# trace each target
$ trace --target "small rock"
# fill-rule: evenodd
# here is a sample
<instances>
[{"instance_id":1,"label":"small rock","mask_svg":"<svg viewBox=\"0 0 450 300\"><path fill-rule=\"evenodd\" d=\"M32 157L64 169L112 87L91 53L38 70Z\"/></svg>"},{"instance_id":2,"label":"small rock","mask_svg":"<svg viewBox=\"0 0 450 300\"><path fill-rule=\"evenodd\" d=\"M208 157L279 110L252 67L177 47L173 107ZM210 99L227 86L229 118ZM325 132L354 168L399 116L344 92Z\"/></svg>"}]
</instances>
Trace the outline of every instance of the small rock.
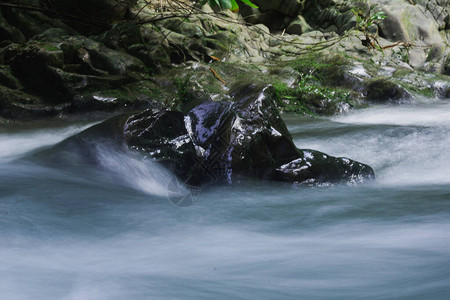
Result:
<instances>
[{"instance_id":1,"label":"small rock","mask_svg":"<svg viewBox=\"0 0 450 300\"><path fill-rule=\"evenodd\" d=\"M295 34L300 35L311 30L311 28L306 21L303 16L297 16L289 25L286 30L287 33L291 34Z\"/></svg>"}]
</instances>

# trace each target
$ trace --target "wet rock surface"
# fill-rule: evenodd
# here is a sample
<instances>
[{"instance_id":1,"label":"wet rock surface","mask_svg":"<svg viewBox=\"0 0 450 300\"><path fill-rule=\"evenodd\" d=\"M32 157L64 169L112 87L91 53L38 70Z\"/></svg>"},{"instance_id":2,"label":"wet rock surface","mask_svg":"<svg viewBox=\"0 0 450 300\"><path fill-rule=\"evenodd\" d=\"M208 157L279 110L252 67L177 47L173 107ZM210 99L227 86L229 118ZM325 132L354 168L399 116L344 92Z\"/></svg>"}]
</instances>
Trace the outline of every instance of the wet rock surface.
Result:
<instances>
[{"instance_id":1,"label":"wet rock surface","mask_svg":"<svg viewBox=\"0 0 450 300\"><path fill-rule=\"evenodd\" d=\"M163 108L152 108L136 114L119 116L93 127L62 143L72 149L75 140L78 147L84 143L91 145L106 138L118 145L137 151L143 155L152 158L170 170L178 179L186 184L196 186L214 182L238 183L242 178L254 178L302 184L361 183L374 179L374 172L369 166L346 158L336 158L314 150L297 148L274 104L266 90L251 84L236 90L232 93L233 102L205 102L195 107L185 114Z\"/></svg>"},{"instance_id":2,"label":"wet rock surface","mask_svg":"<svg viewBox=\"0 0 450 300\"><path fill-rule=\"evenodd\" d=\"M386 79L376 79L370 81L366 83L365 88L365 94L367 101L375 103L399 103L408 101L412 99L412 95L405 89L399 85L393 82Z\"/></svg>"}]
</instances>

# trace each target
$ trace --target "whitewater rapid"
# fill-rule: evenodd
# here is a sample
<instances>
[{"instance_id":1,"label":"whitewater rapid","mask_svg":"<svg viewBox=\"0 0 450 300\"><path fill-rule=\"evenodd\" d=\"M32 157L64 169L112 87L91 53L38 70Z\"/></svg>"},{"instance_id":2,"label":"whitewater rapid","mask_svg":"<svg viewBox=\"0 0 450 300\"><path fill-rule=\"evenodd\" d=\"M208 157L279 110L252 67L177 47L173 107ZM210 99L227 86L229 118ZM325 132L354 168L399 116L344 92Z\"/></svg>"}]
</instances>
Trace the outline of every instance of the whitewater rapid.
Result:
<instances>
[{"instance_id":1,"label":"whitewater rapid","mask_svg":"<svg viewBox=\"0 0 450 300\"><path fill-rule=\"evenodd\" d=\"M129 151L113 149L98 143L96 153L97 167L53 166L45 160L29 160L33 154L46 149L89 126L83 124L20 130L10 127L1 128L0 137L0 299L40 299L86 300L159 299L448 299L450 295L450 150L450 103L431 101L423 104L396 106L381 106L330 118L312 118L284 115L297 147L317 149L332 155L352 158L373 166L378 180L368 185L303 188L282 184L254 181L242 185L209 187L200 191L195 205L181 208L173 204L166 193L170 192L171 175L155 163Z\"/></svg>"}]
</instances>

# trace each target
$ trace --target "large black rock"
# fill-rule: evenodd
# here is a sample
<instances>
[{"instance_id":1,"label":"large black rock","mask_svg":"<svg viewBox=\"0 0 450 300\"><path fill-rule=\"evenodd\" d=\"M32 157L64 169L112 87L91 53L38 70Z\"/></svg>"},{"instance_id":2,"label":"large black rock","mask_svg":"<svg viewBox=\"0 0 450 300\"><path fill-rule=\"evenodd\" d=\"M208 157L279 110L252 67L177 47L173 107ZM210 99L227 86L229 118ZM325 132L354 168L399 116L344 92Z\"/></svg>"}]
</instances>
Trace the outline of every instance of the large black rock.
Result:
<instances>
[{"instance_id":1,"label":"large black rock","mask_svg":"<svg viewBox=\"0 0 450 300\"><path fill-rule=\"evenodd\" d=\"M195 107L186 114L164 108L152 108L136 114L119 116L93 127L66 141L59 146L69 145L72 150L75 144L79 146L86 142L91 143L107 136L118 146L132 149L154 159L173 172L179 179L187 184L196 186L211 182L224 181L232 183L246 177L307 184L362 182L375 178L371 167L349 159L332 157L314 150L297 149L276 107L264 89L250 85L231 94L234 101L226 102L205 102Z\"/></svg>"}]
</instances>

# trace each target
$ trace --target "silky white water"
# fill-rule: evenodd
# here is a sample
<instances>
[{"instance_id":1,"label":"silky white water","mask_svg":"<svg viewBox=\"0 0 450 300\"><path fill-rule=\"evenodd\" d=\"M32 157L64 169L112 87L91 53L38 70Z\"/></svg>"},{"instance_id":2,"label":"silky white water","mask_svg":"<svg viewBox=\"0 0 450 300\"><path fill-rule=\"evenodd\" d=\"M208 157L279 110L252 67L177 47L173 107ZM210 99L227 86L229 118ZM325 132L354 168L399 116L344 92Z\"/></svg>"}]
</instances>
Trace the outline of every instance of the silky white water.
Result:
<instances>
[{"instance_id":1,"label":"silky white water","mask_svg":"<svg viewBox=\"0 0 450 300\"><path fill-rule=\"evenodd\" d=\"M208 187L199 194L195 205L185 208L174 206L167 197L172 176L155 163L130 153L121 153L99 144L97 151L101 169L87 166L80 171L69 166L56 168L43 161L27 160L29 154L51 145L83 129L85 125L70 124L66 127L17 130L4 126L0 134L0 293L0 299L297 299L448 299L450 295L450 170L450 104L445 101L405 106L382 106L331 118L315 119L286 115L285 119L298 147L316 149L332 155L349 157L371 165L376 170L376 183L359 186L338 186L315 188L297 188L287 185L254 181L237 186Z\"/></svg>"}]
</instances>

